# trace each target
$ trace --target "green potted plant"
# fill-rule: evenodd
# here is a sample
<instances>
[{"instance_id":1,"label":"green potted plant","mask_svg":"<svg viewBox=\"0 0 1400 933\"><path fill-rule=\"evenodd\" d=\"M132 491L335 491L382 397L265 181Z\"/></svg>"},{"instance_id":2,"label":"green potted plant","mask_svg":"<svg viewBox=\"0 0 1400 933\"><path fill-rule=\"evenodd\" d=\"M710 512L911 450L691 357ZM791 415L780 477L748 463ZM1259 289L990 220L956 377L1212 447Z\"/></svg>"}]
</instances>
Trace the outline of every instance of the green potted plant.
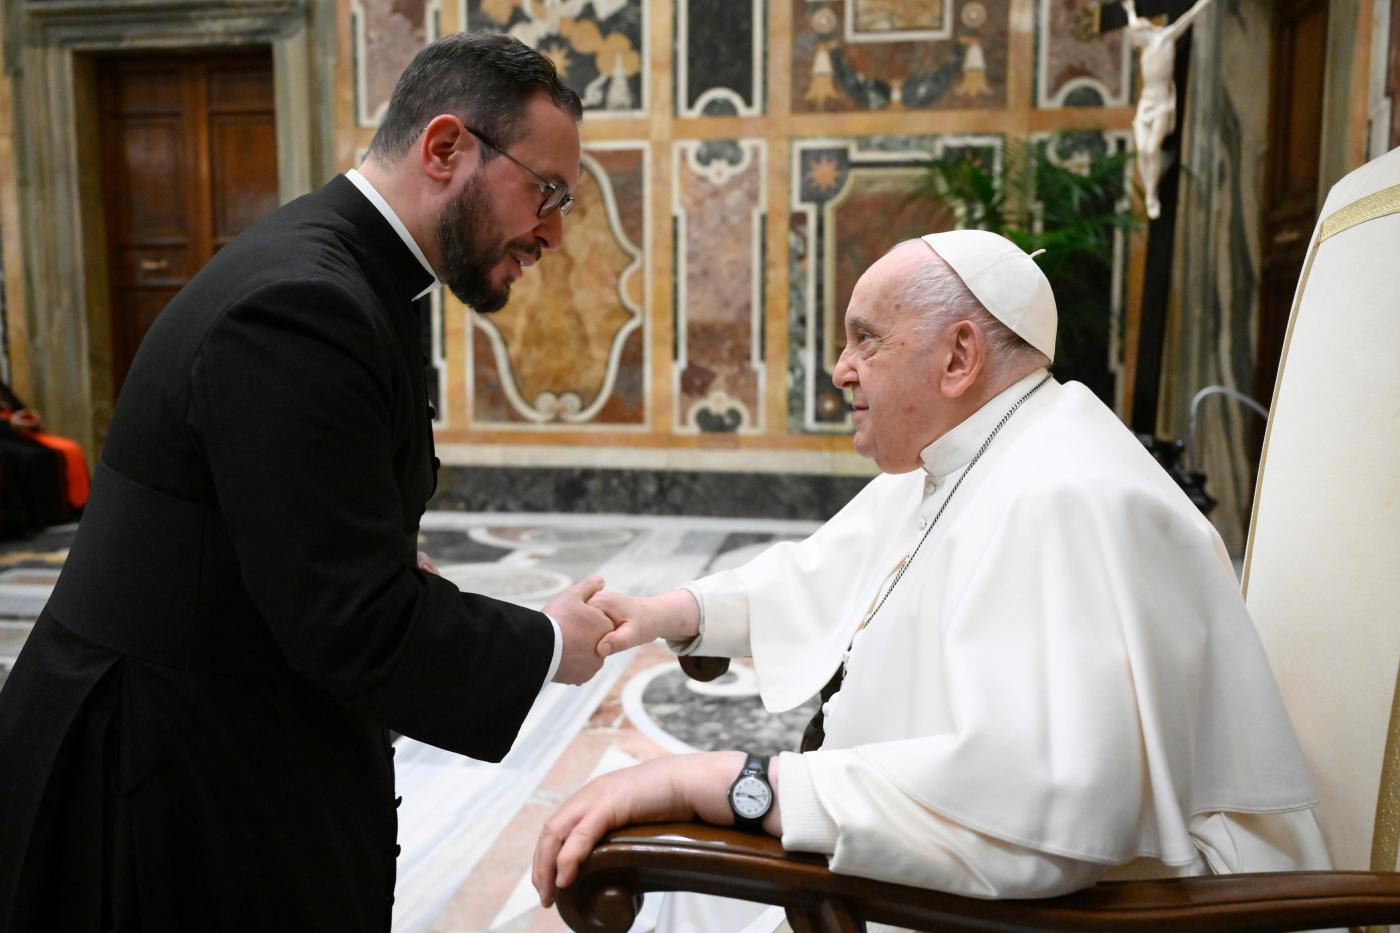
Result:
<instances>
[{"instance_id":1,"label":"green potted plant","mask_svg":"<svg viewBox=\"0 0 1400 933\"><path fill-rule=\"evenodd\" d=\"M908 196L908 203L932 203L952 210L960 227L985 229L1005 236L1027 251L1046 250L1037 260L1053 287L1060 316L1055 369L1058 378L1082 381L1110 405L1114 404L1115 377L1109 366L1115 233L1135 229L1141 222L1126 208L1131 150L1114 150L1101 131L1075 131L1032 141L1007 138L998 164L992 164L987 150L960 149L930 160Z\"/></svg>"}]
</instances>

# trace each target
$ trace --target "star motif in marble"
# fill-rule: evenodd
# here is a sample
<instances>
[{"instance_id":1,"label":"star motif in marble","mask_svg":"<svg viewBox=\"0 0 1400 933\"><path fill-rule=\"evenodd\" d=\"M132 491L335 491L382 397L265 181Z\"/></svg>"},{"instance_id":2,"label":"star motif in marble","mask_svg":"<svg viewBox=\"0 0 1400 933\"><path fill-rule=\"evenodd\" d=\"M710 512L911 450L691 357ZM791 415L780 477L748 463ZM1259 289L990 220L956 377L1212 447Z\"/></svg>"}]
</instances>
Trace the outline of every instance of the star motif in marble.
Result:
<instances>
[{"instance_id":1,"label":"star motif in marble","mask_svg":"<svg viewBox=\"0 0 1400 933\"><path fill-rule=\"evenodd\" d=\"M569 49L565 45L558 43L551 43L540 50L553 64L561 80L567 80L569 73L569 69L572 63Z\"/></svg>"},{"instance_id":2,"label":"star motif in marble","mask_svg":"<svg viewBox=\"0 0 1400 933\"><path fill-rule=\"evenodd\" d=\"M836 160L829 156L819 156L810 163L808 170L808 181L817 190L825 193L835 189L839 181L841 172L840 167Z\"/></svg>"},{"instance_id":3,"label":"star motif in marble","mask_svg":"<svg viewBox=\"0 0 1400 933\"><path fill-rule=\"evenodd\" d=\"M518 0L482 0L481 11L486 15L499 23L504 24L509 21L514 10L518 4Z\"/></svg>"}]
</instances>

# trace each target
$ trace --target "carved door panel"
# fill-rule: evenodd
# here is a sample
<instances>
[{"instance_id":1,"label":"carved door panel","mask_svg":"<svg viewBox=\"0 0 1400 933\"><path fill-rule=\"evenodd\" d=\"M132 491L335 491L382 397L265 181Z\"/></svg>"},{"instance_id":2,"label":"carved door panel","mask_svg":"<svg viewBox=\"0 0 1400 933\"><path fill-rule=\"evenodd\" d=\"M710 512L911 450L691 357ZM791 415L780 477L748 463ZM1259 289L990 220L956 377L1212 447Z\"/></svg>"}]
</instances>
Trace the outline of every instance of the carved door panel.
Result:
<instances>
[{"instance_id":1,"label":"carved door panel","mask_svg":"<svg viewBox=\"0 0 1400 933\"><path fill-rule=\"evenodd\" d=\"M1270 403L1289 313L1316 217L1327 42L1328 0L1281 0L1275 5L1272 80L1270 107L1268 163L1263 211L1260 315L1255 359L1254 396L1266 405Z\"/></svg>"},{"instance_id":2,"label":"carved door panel","mask_svg":"<svg viewBox=\"0 0 1400 933\"><path fill-rule=\"evenodd\" d=\"M111 317L113 390L119 391L143 335L171 297L232 237L277 206L277 167L271 55L263 51L205 55L122 56L100 60L97 73Z\"/></svg>"}]
</instances>

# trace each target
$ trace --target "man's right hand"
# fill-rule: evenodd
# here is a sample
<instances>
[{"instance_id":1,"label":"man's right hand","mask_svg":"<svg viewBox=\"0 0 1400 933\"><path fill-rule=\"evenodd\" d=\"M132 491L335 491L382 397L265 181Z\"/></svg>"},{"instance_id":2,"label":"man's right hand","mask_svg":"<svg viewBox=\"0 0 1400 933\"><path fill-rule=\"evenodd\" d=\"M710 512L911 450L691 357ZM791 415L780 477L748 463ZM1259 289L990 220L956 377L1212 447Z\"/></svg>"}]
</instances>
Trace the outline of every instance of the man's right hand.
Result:
<instances>
[{"instance_id":1,"label":"man's right hand","mask_svg":"<svg viewBox=\"0 0 1400 933\"><path fill-rule=\"evenodd\" d=\"M589 680L601 668L602 660L596 650L597 643L613 629L612 621L598 608L588 604L588 600L600 591L604 585L603 579L595 576L579 581L566 589L547 604L543 611L558 624L563 640L560 662L553 681L566 684L582 684Z\"/></svg>"},{"instance_id":2,"label":"man's right hand","mask_svg":"<svg viewBox=\"0 0 1400 933\"><path fill-rule=\"evenodd\" d=\"M638 597L612 592L599 592L591 598L590 604L603 610L617 627L599 643L597 649L599 655L606 656L662 638L677 641L688 641L697 635L699 623L699 605L689 591L678 590L650 597Z\"/></svg>"}]
</instances>

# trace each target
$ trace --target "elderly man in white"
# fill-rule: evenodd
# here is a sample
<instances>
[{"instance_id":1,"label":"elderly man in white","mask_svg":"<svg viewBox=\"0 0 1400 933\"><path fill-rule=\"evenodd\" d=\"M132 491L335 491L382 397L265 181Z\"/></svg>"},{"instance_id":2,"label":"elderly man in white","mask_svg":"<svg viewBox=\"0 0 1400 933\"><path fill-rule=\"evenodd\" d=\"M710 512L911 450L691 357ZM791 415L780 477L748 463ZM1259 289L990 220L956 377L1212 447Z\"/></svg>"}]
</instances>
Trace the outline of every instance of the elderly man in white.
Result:
<instances>
[{"instance_id":1,"label":"elderly man in white","mask_svg":"<svg viewBox=\"0 0 1400 933\"><path fill-rule=\"evenodd\" d=\"M1322 868L1329 860L1312 812L1315 790L1219 537L1116 417L1081 384L1059 384L1046 371L1054 350L1056 312L1050 286L1032 259L1006 239L983 231L956 231L901 243L866 272L855 289L845 317L846 342L833 381L852 390L856 451L874 460L883 472L808 540L777 544L745 565L650 598L601 593L594 598L617 626L598 646L603 655L664 637L681 653L752 658L765 706L785 711L810 698L839 671L839 687L823 707L825 738L819 750L762 760L735 750L660 759L599 778L568 800L545 826L535 854L534 882L547 906L605 832L625 823L695 818L777 834L788 851L825 853L833 871L985 898L1049 897L1111 878ZM685 911L684 929L703 928L693 911ZM715 929L743 928L731 914Z\"/></svg>"}]
</instances>

